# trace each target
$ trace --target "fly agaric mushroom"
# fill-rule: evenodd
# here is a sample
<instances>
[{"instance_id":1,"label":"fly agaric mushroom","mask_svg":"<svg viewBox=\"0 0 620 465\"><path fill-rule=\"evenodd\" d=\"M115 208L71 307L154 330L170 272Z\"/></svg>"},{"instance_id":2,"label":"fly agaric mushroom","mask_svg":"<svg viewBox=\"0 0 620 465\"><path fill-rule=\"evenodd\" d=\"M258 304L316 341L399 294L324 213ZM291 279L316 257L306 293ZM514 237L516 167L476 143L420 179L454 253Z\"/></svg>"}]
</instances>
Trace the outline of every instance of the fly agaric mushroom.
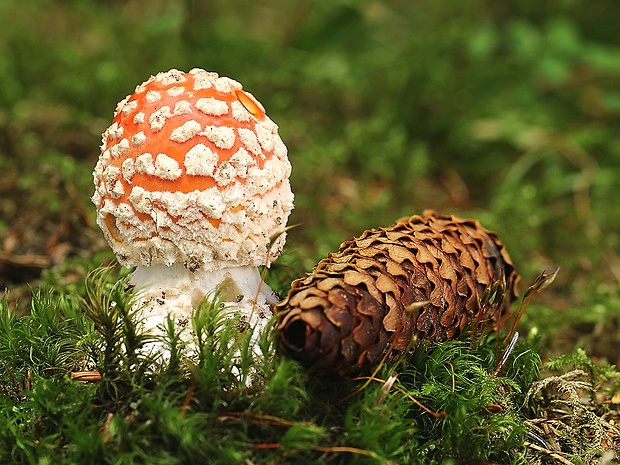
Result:
<instances>
[{"instance_id":1,"label":"fly agaric mushroom","mask_svg":"<svg viewBox=\"0 0 620 465\"><path fill-rule=\"evenodd\" d=\"M263 106L236 81L197 68L187 73L173 69L150 78L117 105L112 125L103 133L101 153L93 174L95 190L92 200L97 208L97 221L120 263L125 266L137 266L129 282L140 291L138 304L143 308L146 331L154 334L170 313L181 328L186 325L194 309L209 293L226 285L223 297L230 311L240 315L248 325L264 325L272 315L269 305L277 302L275 295L262 281L257 266L268 266L279 256L285 241L284 229L294 202L288 179L291 171L286 148L279 136L277 126L265 113Z\"/></svg>"}]
</instances>

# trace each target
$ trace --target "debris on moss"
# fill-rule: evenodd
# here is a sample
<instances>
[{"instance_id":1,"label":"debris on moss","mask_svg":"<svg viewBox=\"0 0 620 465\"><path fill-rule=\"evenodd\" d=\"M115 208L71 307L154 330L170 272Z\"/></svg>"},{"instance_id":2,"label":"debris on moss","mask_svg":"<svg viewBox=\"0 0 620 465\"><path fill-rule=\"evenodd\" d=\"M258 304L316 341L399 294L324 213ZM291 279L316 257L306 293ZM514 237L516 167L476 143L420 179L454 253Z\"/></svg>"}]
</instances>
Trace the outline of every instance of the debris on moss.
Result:
<instances>
[{"instance_id":1,"label":"debris on moss","mask_svg":"<svg viewBox=\"0 0 620 465\"><path fill-rule=\"evenodd\" d=\"M603 364L595 365L582 349L577 349L575 353L559 357L546 363L545 368L553 373L532 384L527 394L525 403L530 414L526 424L536 435L544 447L529 445L537 450L538 456L534 463L547 463L542 459L554 456L561 457L564 463L576 463L593 464L608 463L620 453L620 380L620 374L614 366Z\"/></svg>"}]
</instances>

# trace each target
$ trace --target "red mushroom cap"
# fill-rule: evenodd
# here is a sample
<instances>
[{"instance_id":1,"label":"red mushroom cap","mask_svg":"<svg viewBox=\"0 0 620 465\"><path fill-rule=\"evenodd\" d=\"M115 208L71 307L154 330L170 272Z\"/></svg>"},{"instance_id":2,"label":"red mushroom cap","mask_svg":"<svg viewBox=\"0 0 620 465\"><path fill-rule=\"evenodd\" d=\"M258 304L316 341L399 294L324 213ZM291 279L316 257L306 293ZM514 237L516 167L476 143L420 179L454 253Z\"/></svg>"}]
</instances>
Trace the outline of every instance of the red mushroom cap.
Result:
<instances>
[{"instance_id":1,"label":"red mushroom cap","mask_svg":"<svg viewBox=\"0 0 620 465\"><path fill-rule=\"evenodd\" d=\"M276 124L266 116L263 106L236 81L199 69L186 73L176 70L158 74L137 87L134 93L118 104L112 124L104 133L100 157L94 172L95 193L92 199L98 210L97 221L120 262L126 266L139 265L185 263L188 268L216 269L230 266L268 264L279 255L284 242L284 233L276 245L270 248L270 238L284 228L294 202L288 179L291 169L285 146L279 136Z\"/></svg>"}]
</instances>

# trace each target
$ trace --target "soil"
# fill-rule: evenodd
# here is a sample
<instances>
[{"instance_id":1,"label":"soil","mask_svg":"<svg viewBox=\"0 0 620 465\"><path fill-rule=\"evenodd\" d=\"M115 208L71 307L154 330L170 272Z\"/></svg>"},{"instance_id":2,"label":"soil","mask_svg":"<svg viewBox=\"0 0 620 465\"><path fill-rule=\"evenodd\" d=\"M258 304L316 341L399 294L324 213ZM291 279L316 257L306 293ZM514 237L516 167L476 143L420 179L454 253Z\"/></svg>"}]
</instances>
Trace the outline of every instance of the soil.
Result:
<instances>
[{"instance_id":1,"label":"soil","mask_svg":"<svg viewBox=\"0 0 620 465\"><path fill-rule=\"evenodd\" d=\"M98 128L86 128L78 124L66 127L51 122L54 115L50 108L30 108L22 118L5 118L0 129L0 295L6 295L12 306L27 307L28 298L31 288L36 286L45 270L57 269L70 258L77 257L88 260L96 253L106 249L107 245L96 225L94 207L89 200L92 189L91 172L98 155ZM80 279L74 276L66 276L67 280Z\"/></svg>"}]
</instances>

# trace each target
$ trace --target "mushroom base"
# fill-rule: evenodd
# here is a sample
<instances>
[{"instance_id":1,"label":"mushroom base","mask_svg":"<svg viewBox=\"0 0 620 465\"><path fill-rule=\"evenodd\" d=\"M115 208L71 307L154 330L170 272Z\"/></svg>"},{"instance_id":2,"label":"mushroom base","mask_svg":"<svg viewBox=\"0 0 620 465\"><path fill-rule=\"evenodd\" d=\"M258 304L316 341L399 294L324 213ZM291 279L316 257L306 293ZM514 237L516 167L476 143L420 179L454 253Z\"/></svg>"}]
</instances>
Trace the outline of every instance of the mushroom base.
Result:
<instances>
[{"instance_id":1,"label":"mushroom base","mask_svg":"<svg viewBox=\"0 0 620 465\"><path fill-rule=\"evenodd\" d=\"M136 306L140 308L145 333L153 335L163 335L167 316L172 316L183 341L190 344L193 338L192 323L193 312L208 295L219 290L219 298L225 305L225 313L246 323L258 334L265 329L272 315L271 305L278 302L277 295L262 281L258 268L250 266L231 267L213 271L197 270L192 272L179 263L171 266L157 265L148 267L137 266L128 283L136 287L137 294ZM163 343L153 343L146 349L150 352L161 352L165 358Z\"/></svg>"}]
</instances>

